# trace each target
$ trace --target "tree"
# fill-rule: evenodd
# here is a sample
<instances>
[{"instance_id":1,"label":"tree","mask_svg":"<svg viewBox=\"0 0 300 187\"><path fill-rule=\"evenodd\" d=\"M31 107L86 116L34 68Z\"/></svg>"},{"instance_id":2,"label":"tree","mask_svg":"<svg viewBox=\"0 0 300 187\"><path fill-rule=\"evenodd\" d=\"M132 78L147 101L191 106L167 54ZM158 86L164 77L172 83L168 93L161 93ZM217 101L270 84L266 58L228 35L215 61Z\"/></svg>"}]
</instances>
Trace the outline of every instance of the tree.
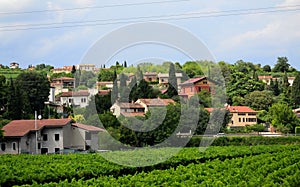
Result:
<instances>
[{"instance_id":1,"label":"tree","mask_svg":"<svg viewBox=\"0 0 300 187\"><path fill-rule=\"evenodd\" d=\"M278 57L277 62L274 67L273 70L273 72L281 72L283 73L288 71L290 66L290 63L289 65L287 57Z\"/></svg>"},{"instance_id":2,"label":"tree","mask_svg":"<svg viewBox=\"0 0 300 187\"><path fill-rule=\"evenodd\" d=\"M169 98L171 98L175 96L178 96L178 89L177 91L178 87L177 80L175 72L175 67L173 63L170 64L169 72L168 87L167 92L166 92Z\"/></svg>"},{"instance_id":3,"label":"tree","mask_svg":"<svg viewBox=\"0 0 300 187\"><path fill-rule=\"evenodd\" d=\"M72 67L71 73L73 74L76 73L76 69L74 64Z\"/></svg>"},{"instance_id":4,"label":"tree","mask_svg":"<svg viewBox=\"0 0 300 187\"><path fill-rule=\"evenodd\" d=\"M270 65L266 65L264 66L263 67L263 71L266 72L271 72L271 66Z\"/></svg>"},{"instance_id":5,"label":"tree","mask_svg":"<svg viewBox=\"0 0 300 187\"><path fill-rule=\"evenodd\" d=\"M127 63L128 62L124 61L124 67L127 68Z\"/></svg>"},{"instance_id":6,"label":"tree","mask_svg":"<svg viewBox=\"0 0 300 187\"><path fill-rule=\"evenodd\" d=\"M292 86L291 96L293 105L294 108L298 108L300 105L300 73L297 73L297 74Z\"/></svg>"},{"instance_id":7,"label":"tree","mask_svg":"<svg viewBox=\"0 0 300 187\"><path fill-rule=\"evenodd\" d=\"M194 78L192 77L200 76L204 75L204 74L200 66L197 62L193 61L192 62L190 61L188 62L186 62L182 67L184 68L182 68L186 74L187 74L189 78Z\"/></svg>"},{"instance_id":8,"label":"tree","mask_svg":"<svg viewBox=\"0 0 300 187\"><path fill-rule=\"evenodd\" d=\"M255 91L246 95L244 99L244 104L247 106L249 106L255 110L268 110L268 109L271 105L272 107L273 101L272 93L268 91Z\"/></svg>"},{"instance_id":9,"label":"tree","mask_svg":"<svg viewBox=\"0 0 300 187\"><path fill-rule=\"evenodd\" d=\"M11 77L10 82L10 83L8 87L7 98L6 110L4 114L4 117L7 119L14 120L21 119L22 115L22 111L20 106L21 100L20 100L21 98L17 88L15 87L13 79Z\"/></svg>"},{"instance_id":10,"label":"tree","mask_svg":"<svg viewBox=\"0 0 300 187\"><path fill-rule=\"evenodd\" d=\"M111 102L114 103L116 103L114 102L118 99L119 95L119 91L118 87L117 78L116 70L115 69L114 74L113 87L111 93Z\"/></svg>"},{"instance_id":11,"label":"tree","mask_svg":"<svg viewBox=\"0 0 300 187\"><path fill-rule=\"evenodd\" d=\"M7 101L7 89L6 80L5 76L1 75L0 76L0 116L3 110L5 110L5 106Z\"/></svg>"},{"instance_id":12,"label":"tree","mask_svg":"<svg viewBox=\"0 0 300 187\"><path fill-rule=\"evenodd\" d=\"M290 132L293 132L296 126L298 125L299 121L296 115L288 105L283 103L279 103L272 105L269 109L269 114L272 120L272 125L277 128L281 129L285 129L282 127L284 127L288 128Z\"/></svg>"},{"instance_id":13,"label":"tree","mask_svg":"<svg viewBox=\"0 0 300 187\"><path fill-rule=\"evenodd\" d=\"M114 71L105 69L101 69L98 76L98 81L113 81L114 79Z\"/></svg>"},{"instance_id":14,"label":"tree","mask_svg":"<svg viewBox=\"0 0 300 187\"><path fill-rule=\"evenodd\" d=\"M50 84L46 75L40 73L34 72L22 72L16 79L16 88L17 88L21 91L22 91L21 97L23 106L24 106L28 105L28 109L27 107L22 113L26 116L32 116L34 111L38 111L40 114L43 110L45 105L44 103L49 100L48 99L50 88Z\"/></svg>"}]
</instances>

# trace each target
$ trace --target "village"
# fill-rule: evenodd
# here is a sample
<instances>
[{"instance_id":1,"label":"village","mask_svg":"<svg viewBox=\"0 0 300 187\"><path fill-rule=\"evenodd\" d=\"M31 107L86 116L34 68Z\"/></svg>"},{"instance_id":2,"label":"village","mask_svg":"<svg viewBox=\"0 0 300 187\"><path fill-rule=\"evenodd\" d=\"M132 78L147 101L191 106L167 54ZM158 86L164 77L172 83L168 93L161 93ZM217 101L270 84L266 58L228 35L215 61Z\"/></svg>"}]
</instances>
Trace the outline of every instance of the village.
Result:
<instances>
[{"instance_id":1,"label":"village","mask_svg":"<svg viewBox=\"0 0 300 187\"><path fill-rule=\"evenodd\" d=\"M97 121L97 117L105 124L101 115L110 115L109 117L124 121L124 118L136 118L145 120L150 113L154 114L153 109L175 107L183 101L187 101L196 96L199 100L201 110L207 113L206 117L201 116L197 126L204 122L206 128L210 115L216 110L225 110L223 124L219 134L223 136L241 134L256 135L273 136L280 136L288 133L292 134L297 133L294 127L299 125L298 121L290 122L296 124L292 128L273 124L274 120L264 120L269 114L265 114L273 104L268 101L261 101L261 94L271 95L275 85L282 84L283 78L278 76L274 77L265 71L268 67L261 68L266 75L257 75L249 76L251 70L248 70L252 63L238 62L234 65L224 64L228 67L244 68L243 73L248 80L255 80L260 87L253 88L257 95L250 97L251 91L249 90L249 94L244 94L244 100L250 99L251 105L246 105L246 101L236 101L236 96L231 97L226 103L222 103L217 108L211 105L211 98L215 96L218 81L214 80L211 75L205 75L201 70L201 66L197 67L197 62L187 62L182 66L178 63L165 63L164 72L142 72L143 65L135 67L127 67L126 61L121 66L119 62L109 68L102 67L97 68L95 64L82 64L57 68L52 67L46 75L49 82L49 93L47 99L43 103L46 110L37 112L28 119L9 120L3 127L3 138L0 153L18 154L23 153L36 153L40 154L51 153L58 153L64 150L99 150L99 136L108 132L105 127L116 127L121 129L119 123L100 125ZM178 137L183 136L203 135L205 132L201 126L202 130L197 129L193 130L187 128L184 132L176 132ZM283 73L286 77L287 91L282 90L282 94L291 93L296 77L292 76L288 77ZM134 142L127 141L131 137L123 137L127 145L151 145L155 142L145 142L141 140ZM18 63L14 62L5 68L12 71L20 69ZM290 108L290 113L296 117L300 117L300 108ZM36 72L37 67L29 66L25 73ZM7 105L2 105L2 118L6 115ZM96 105L97 111L87 112L92 104ZM136 68L130 74L125 70ZM251 83L244 82L245 86L251 87ZM223 65L222 73L224 74L226 70ZM252 103L253 99L259 103ZM209 134L213 137L218 134ZM41 65L45 69L46 65ZM267 94L265 90L270 90ZM210 66L214 67L213 62Z\"/></svg>"}]
</instances>

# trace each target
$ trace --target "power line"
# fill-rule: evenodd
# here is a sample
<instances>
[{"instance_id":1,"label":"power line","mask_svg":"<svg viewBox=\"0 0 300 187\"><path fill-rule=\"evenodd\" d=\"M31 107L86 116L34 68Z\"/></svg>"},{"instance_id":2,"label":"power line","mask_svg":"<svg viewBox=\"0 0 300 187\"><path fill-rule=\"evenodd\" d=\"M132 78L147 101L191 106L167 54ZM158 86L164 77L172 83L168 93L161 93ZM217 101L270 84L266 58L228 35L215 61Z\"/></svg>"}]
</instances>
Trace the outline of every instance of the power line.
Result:
<instances>
[{"instance_id":1,"label":"power line","mask_svg":"<svg viewBox=\"0 0 300 187\"><path fill-rule=\"evenodd\" d=\"M134 17L130 18L108 19L96 20L76 22L78 21L71 22L55 23L34 24L12 25L4 26L0 27L0 28L11 28L9 29L4 29L0 31L10 31L25 30L46 29L50 29L67 28L72 27L93 26L106 25L126 23L140 22L151 21L156 21L179 20L188 19L201 18L222 17L229 16L248 15L263 14L272 13L285 12L300 11L300 5L292 5L294 6L271 7L261 8L249 9L229 10L221 11L199 12L176 14L166 15L152 16ZM26 28L17 28L19 27L28 27Z\"/></svg>"},{"instance_id":2,"label":"power line","mask_svg":"<svg viewBox=\"0 0 300 187\"><path fill-rule=\"evenodd\" d=\"M165 1L158 1L150 2L136 3L118 4L109 5L99 6L89 6L83 7L69 8L63 9L41 10L24 11L16 12L0 12L0 15L7 15L24 14L40 13L55 12L72 11L88 9L97 9L112 8L116 7L133 6L148 5L155 4L174 3L181 2L185 2L190 1L192 0L167 0Z\"/></svg>"}]
</instances>

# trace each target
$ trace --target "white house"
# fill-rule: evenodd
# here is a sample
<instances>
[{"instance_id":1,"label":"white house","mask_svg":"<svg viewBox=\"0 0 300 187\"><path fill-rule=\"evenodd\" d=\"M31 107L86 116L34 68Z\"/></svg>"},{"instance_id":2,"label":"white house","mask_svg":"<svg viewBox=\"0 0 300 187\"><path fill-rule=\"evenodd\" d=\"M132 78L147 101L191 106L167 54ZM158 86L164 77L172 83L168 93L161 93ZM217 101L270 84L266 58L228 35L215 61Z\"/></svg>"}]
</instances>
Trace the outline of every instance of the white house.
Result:
<instances>
[{"instance_id":1,"label":"white house","mask_svg":"<svg viewBox=\"0 0 300 187\"><path fill-rule=\"evenodd\" d=\"M89 102L89 100L90 94L88 90L80 90L82 91L74 92L71 91L67 92L63 92L60 96L60 100L61 104L68 106L73 105L71 106L83 107L81 108L88 106Z\"/></svg>"},{"instance_id":2,"label":"white house","mask_svg":"<svg viewBox=\"0 0 300 187\"><path fill-rule=\"evenodd\" d=\"M169 77L169 74L166 73L162 74L164 73L160 73L157 75L159 84L162 85L167 86ZM182 73L175 73L175 75L177 79L177 84L179 85L181 82L182 77L183 77Z\"/></svg>"},{"instance_id":3,"label":"white house","mask_svg":"<svg viewBox=\"0 0 300 187\"><path fill-rule=\"evenodd\" d=\"M94 150L98 150L98 133L106 130L97 127L91 126L75 123L70 119L47 119L43 120L15 120L6 125L1 129L4 130L4 139L1 143L0 154L18 154L23 153L36 154L40 154L53 153L58 152L64 149Z\"/></svg>"},{"instance_id":4,"label":"white house","mask_svg":"<svg viewBox=\"0 0 300 187\"><path fill-rule=\"evenodd\" d=\"M143 116L148 112L151 107L153 108L158 107L164 107L168 105L168 104L172 104L176 102L175 101L171 99L167 99L156 98L152 99L139 99L134 103L128 103L118 102L114 103L110 109L114 116L118 117L121 115L127 117L139 116Z\"/></svg>"},{"instance_id":5,"label":"white house","mask_svg":"<svg viewBox=\"0 0 300 187\"><path fill-rule=\"evenodd\" d=\"M94 72L96 68L95 64L81 64L77 65L76 69L82 71L93 71Z\"/></svg>"},{"instance_id":6,"label":"white house","mask_svg":"<svg viewBox=\"0 0 300 187\"><path fill-rule=\"evenodd\" d=\"M13 63L10 63L10 69L15 69L19 68L19 63L15 62L11 62Z\"/></svg>"}]
</instances>

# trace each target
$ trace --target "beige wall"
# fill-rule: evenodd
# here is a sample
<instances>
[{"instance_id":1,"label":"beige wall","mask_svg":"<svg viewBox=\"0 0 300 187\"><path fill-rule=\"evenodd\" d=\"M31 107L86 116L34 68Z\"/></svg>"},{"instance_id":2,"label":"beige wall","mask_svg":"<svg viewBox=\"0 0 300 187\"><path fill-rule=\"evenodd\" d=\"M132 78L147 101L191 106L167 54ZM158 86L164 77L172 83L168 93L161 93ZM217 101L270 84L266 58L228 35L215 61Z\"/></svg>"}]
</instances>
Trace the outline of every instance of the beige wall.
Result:
<instances>
[{"instance_id":1,"label":"beige wall","mask_svg":"<svg viewBox=\"0 0 300 187\"><path fill-rule=\"evenodd\" d=\"M257 120L256 113L230 113L232 114L232 118L228 125L229 127L234 126L241 127L249 125L253 125L257 123Z\"/></svg>"}]
</instances>

